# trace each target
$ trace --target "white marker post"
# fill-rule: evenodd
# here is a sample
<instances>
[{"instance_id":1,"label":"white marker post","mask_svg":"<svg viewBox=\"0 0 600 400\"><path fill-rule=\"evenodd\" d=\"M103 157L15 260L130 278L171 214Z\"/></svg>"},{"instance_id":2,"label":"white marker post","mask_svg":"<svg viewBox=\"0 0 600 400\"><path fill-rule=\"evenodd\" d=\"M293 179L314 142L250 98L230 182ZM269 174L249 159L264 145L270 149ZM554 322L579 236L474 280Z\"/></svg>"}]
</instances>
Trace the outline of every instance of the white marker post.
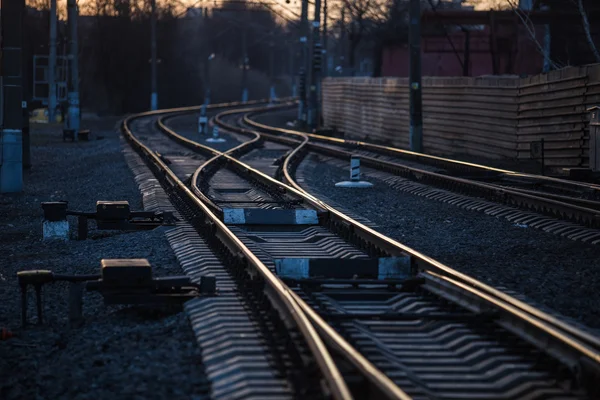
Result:
<instances>
[{"instance_id":1,"label":"white marker post","mask_svg":"<svg viewBox=\"0 0 600 400\"><path fill-rule=\"evenodd\" d=\"M65 241L69 240L69 224L67 220L67 202L51 202L49 203L42 203L42 207L44 210L44 219L42 224L43 232L43 240L51 240L56 239Z\"/></svg>"},{"instance_id":2,"label":"white marker post","mask_svg":"<svg viewBox=\"0 0 600 400\"><path fill-rule=\"evenodd\" d=\"M206 116L201 114L198 119L198 133L201 135L205 134L207 130L207 126L208 120Z\"/></svg>"},{"instance_id":3,"label":"white marker post","mask_svg":"<svg viewBox=\"0 0 600 400\"><path fill-rule=\"evenodd\" d=\"M211 138L209 138L205 141L212 143L222 143L226 141L226 140L220 137L219 136L219 128L216 124L213 128L213 137Z\"/></svg>"},{"instance_id":4,"label":"white marker post","mask_svg":"<svg viewBox=\"0 0 600 400\"><path fill-rule=\"evenodd\" d=\"M352 155L351 159L350 172L351 181L347 181L339 182L335 184L336 187L361 188L372 187L373 185L372 183L365 181L360 181L360 157Z\"/></svg>"}]
</instances>

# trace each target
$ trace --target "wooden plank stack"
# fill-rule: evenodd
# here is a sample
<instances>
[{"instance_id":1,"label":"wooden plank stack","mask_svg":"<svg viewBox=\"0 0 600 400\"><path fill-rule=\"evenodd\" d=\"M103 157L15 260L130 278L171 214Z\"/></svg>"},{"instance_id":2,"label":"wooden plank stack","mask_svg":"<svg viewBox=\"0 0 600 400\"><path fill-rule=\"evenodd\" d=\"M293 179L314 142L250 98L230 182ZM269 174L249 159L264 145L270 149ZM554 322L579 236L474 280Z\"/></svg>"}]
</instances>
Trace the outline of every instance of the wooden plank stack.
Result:
<instances>
[{"instance_id":1,"label":"wooden plank stack","mask_svg":"<svg viewBox=\"0 0 600 400\"><path fill-rule=\"evenodd\" d=\"M588 166L589 129L589 116L587 109L593 105L600 105L600 64L580 67L572 67L527 78L505 77L453 78L431 77L423 78L424 145L426 153L444 155L464 155L497 159L515 159L528 160L530 156L530 143L544 138L546 165L557 168ZM345 132L347 138L368 140L408 149L409 106L408 101L408 78L327 78L323 84L323 109L325 124Z\"/></svg>"}]
</instances>

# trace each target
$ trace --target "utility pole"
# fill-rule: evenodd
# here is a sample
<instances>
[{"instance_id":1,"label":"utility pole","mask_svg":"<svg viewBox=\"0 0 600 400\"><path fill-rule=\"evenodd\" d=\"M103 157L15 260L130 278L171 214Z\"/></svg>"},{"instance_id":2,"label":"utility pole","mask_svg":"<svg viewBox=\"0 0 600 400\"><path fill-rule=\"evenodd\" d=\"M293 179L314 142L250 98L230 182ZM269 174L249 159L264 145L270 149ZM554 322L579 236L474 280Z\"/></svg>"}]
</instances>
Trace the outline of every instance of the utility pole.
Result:
<instances>
[{"instance_id":1,"label":"utility pole","mask_svg":"<svg viewBox=\"0 0 600 400\"><path fill-rule=\"evenodd\" d=\"M207 40L204 44L204 48L202 52L204 58L203 67L203 84L205 91L203 104L201 108L198 123L198 134L208 134L208 124L207 109L210 102L210 94L211 90L210 85L210 66L209 62L214 58L214 54L210 54L210 44ZM206 23L204 23L202 31L204 33L204 38L208 37L206 34L208 29ZM208 14L208 9L205 9L203 17L206 21Z\"/></svg>"},{"instance_id":2,"label":"utility pole","mask_svg":"<svg viewBox=\"0 0 600 400\"><path fill-rule=\"evenodd\" d=\"M292 98L297 96L297 91L295 75L295 64L296 50L293 41L292 42L289 48L289 73L291 81L291 94Z\"/></svg>"},{"instance_id":3,"label":"utility pole","mask_svg":"<svg viewBox=\"0 0 600 400\"><path fill-rule=\"evenodd\" d=\"M209 62L210 56L209 56L205 58L204 67L203 65L204 69L205 91L204 101L205 109L210 103L211 88L210 85L210 66Z\"/></svg>"},{"instance_id":4,"label":"utility pole","mask_svg":"<svg viewBox=\"0 0 600 400\"><path fill-rule=\"evenodd\" d=\"M308 63L308 35L309 31L308 22L308 0L302 0L301 15L301 23L300 27L301 31L300 35L301 53L301 67L299 71L299 84L300 88L299 93L299 107L298 120L304 125L307 121L307 93L306 91L307 87L306 83Z\"/></svg>"},{"instance_id":5,"label":"utility pole","mask_svg":"<svg viewBox=\"0 0 600 400\"><path fill-rule=\"evenodd\" d=\"M272 32L269 43L269 69L270 89L269 102L272 104L276 97L275 90L275 82L274 59L274 44L272 36Z\"/></svg>"},{"instance_id":6,"label":"utility pole","mask_svg":"<svg viewBox=\"0 0 600 400\"><path fill-rule=\"evenodd\" d=\"M208 129L207 125L208 121L207 112L207 108L210 103L210 96L211 92L210 83L210 61L216 56L213 54L208 55L210 56L205 57L203 68L204 70L203 79L205 87L205 92L204 101L201 110L200 116L198 122L198 132L201 134L208 134Z\"/></svg>"},{"instance_id":7,"label":"utility pole","mask_svg":"<svg viewBox=\"0 0 600 400\"><path fill-rule=\"evenodd\" d=\"M57 0L51 0L50 15L50 41L49 48L48 71L48 85L49 89L48 96L48 118L51 123L55 122L55 115L57 107L56 80L56 63L57 52L56 48L57 34Z\"/></svg>"},{"instance_id":8,"label":"utility pole","mask_svg":"<svg viewBox=\"0 0 600 400\"><path fill-rule=\"evenodd\" d=\"M22 155L22 102L23 98L22 87L22 51L24 0L1 0L1 11L2 55L2 82L3 88L2 111L3 121L0 142L0 193L21 192L23 187Z\"/></svg>"},{"instance_id":9,"label":"utility pole","mask_svg":"<svg viewBox=\"0 0 600 400\"><path fill-rule=\"evenodd\" d=\"M248 89L247 84L247 77L249 65L248 53L247 48L247 28L244 27L242 31L242 50L243 54L242 69L243 67L242 74L242 102L247 102L249 97Z\"/></svg>"},{"instance_id":10,"label":"utility pole","mask_svg":"<svg viewBox=\"0 0 600 400\"><path fill-rule=\"evenodd\" d=\"M28 108L28 101L30 100L29 93L29 79L22 79L22 88L23 98L21 103L22 113L22 165L24 170L31 168L31 153L30 148L31 148L29 115ZM27 77L28 73L28 61L31 56L31 48L30 43L24 41L22 53L22 77ZM26 10L23 14L23 24L25 30L29 24L27 13Z\"/></svg>"},{"instance_id":11,"label":"utility pole","mask_svg":"<svg viewBox=\"0 0 600 400\"><path fill-rule=\"evenodd\" d=\"M345 13L345 9L346 11L345 5L342 5L341 14L341 25L340 40L338 45L339 47L339 60L342 74L345 73L345 65L346 49L345 45L346 41L346 36Z\"/></svg>"},{"instance_id":12,"label":"utility pole","mask_svg":"<svg viewBox=\"0 0 600 400\"><path fill-rule=\"evenodd\" d=\"M328 13L327 0L323 0L323 19L324 17L323 24L323 59L324 61L323 76L326 77L329 75L329 64L328 41Z\"/></svg>"},{"instance_id":13,"label":"utility pole","mask_svg":"<svg viewBox=\"0 0 600 400\"><path fill-rule=\"evenodd\" d=\"M410 0L409 18L410 22L409 27L410 59L409 99L410 119L409 133L410 143L410 149L415 152L423 152L423 129L422 106L421 69L421 23L420 0Z\"/></svg>"},{"instance_id":14,"label":"utility pole","mask_svg":"<svg viewBox=\"0 0 600 400\"><path fill-rule=\"evenodd\" d=\"M551 56L551 31L550 26L551 25L547 24L543 26L544 30L544 34L543 51L544 59L543 68L542 72L546 73L550 71L551 67L550 54ZM548 11L550 7L546 6L542 6L541 9L543 11Z\"/></svg>"},{"instance_id":15,"label":"utility pole","mask_svg":"<svg viewBox=\"0 0 600 400\"><path fill-rule=\"evenodd\" d=\"M151 0L151 110L158 110L157 87L157 27L156 4L156 0Z\"/></svg>"},{"instance_id":16,"label":"utility pole","mask_svg":"<svg viewBox=\"0 0 600 400\"><path fill-rule=\"evenodd\" d=\"M322 53L322 49L320 41L320 24L321 0L314 0L314 14L312 42L313 44L312 65L310 77L310 96L308 117L310 129L314 129L319 127L320 119L320 106L319 102L320 94L320 76Z\"/></svg>"},{"instance_id":17,"label":"utility pole","mask_svg":"<svg viewBox=\"0 0 600 400\"><path fill-rule=\"evenodd\" d=\"M66 122L66 129L73 132L73 140L77 140L80 126L79 90L78 59L78 30L77 26L78 10L76 0L67 0L68 13L69 45L70 74L71 72L70 86L68 94L68 116Z\"/></svg>"}]
</instances>

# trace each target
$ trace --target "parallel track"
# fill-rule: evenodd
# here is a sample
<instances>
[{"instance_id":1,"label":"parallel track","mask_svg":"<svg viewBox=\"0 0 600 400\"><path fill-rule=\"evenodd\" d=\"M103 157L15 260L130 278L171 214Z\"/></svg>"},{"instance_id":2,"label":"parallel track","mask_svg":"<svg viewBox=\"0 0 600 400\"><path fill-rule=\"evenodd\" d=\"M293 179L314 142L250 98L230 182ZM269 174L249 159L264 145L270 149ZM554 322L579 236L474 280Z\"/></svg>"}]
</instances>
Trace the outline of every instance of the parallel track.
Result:
<instances>
[{"instance_id":1,"label":"parallel track","mask_svg":"<svg viewBox=\"0 0 600 400\"><path fill-rule=\"evenodd\" d=\"M250 110L238 110L219 116L217 123L252 139L224 153L197 143L171 130L159 119L158 126L171 139L201 155L207 161L197 168L186 186L189 169L179 176L130 129L131 121L154 117L160 113L138 114L123 123L124 134L166 186L180 198L201 235L213 237L212 243L245 272L237 282L254 282L253 287L262 292L287 325L297 327L307 351L299 350L299 354L311 354L333 398L584 398L591 393L600 363L600 343L596 338L425 256L372 230L303 191L294 180L292 173L309 139L304 135L300 144L284 158L278 174L289 186L239 160L252 149L259 152L254 165L260 168L260 148L265 137L226 123L222 118ZM410 257L410 276L400 280L383 281L364 269L360 261L355 266L359 279L317 276L281 279L277 277L274 258L307 257L329 259L331 264L349 259L366 260L381 257ZM271 212L275 210L316 210L319 222L306 226L268 223L250 226L221 222L229 211L250 205ZM172 114L181 110L164 110L162 114ZM326 267L321 274L335 271Z\"/></svg>"},{"instance_id":2,"label":"parallel track","mask_svg":"<svg viewBox=\"0 0 600 400\"><path fill-rule=\"evenodd\" d=\"M550 177L516 172L469 163L358 141L347 140L314 134L307 134L297 131L269 126L256 122L251 118L267 111L262 109L244 116L244 124L266 135L300 141L305 137L310 139L306 146L308 150L331 157L347 159L352 155L358 155L365 166L410 180L460 193L473 195L529 211L533 211L582 225L591 228L600 228L600 186L596 185Z\"/></svg>"}]
</instances>

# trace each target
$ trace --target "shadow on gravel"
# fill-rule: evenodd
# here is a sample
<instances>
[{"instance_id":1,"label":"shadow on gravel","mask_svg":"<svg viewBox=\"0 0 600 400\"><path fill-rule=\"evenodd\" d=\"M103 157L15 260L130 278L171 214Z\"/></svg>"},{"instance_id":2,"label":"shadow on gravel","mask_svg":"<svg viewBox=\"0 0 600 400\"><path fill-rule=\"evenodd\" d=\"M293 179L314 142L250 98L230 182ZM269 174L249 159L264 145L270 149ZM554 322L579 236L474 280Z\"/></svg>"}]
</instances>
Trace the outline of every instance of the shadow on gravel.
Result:
<instances>
[{"instance_id":1,"label":"shadow on gravel","mask_svg":"<svg viewBox=\"0 0 600 400\"><path fill-rule=\"evenodd\" d=\"M520 227L503 218L497 218L481 213L468 211L452 205L392 189L385 183L369 177L365 168L361 178L375 183L374 189L353 190L335 187L335 183L348 179L348 170L335 167L313 155L303 162L300 167L305 179L304 188L326 201L331 201L358 215L368 219L379 226L377 230L447 265L495 287L504 287L526 296L536 302L593 328L600 328L600 246L578 242L537 229Z\"/></svg>"},{"instance_id":2,"label":"shadow on gravel","mask_svg":"<svg viewBox=\"0 0 600 400\"><path fill-rule=\"evenodd\" d=\"M119 318L125 319L130 322L157 321L177 314L183 312L183 307L179 305L172 305L170 306L132 306L121 309L114 313L113 315Z\"/></svg>"},{"instance_id":3,"label":"shadow on gravel","mask_svg":"<svg viewBox=\"0 0 600 400\"><path fill-rule=\"evenodd\" d=\"M84 326L70 329L68 321L68 285L60 283L46 285L43 290L44 306L44 325L37 327L34 290L29 291L29 314L32 325L25 330L21 328L20 289L15 275L19 270L46 269L65 274L98 274L101 258L147 258L156 267L153 273L158 276L183 274L164 235L166 228L139 232L91 231L89 240L61 242L42 241L42 201L69 200L69 208L80 211L94 211L96 200L128 200L133 210L142 210L142 197L121 152L122 140L116 127L117 118L86 122L82 125L105 139L86 142L63 142L60 127L32 126L32 168L24 175L24 191L18 194L0 195L0 328L6 328L17 336L0 342L0 400L25 399L179 399L205 396L209 388L201 363L201 356L187 318L180 308L148 309L141 307L104 306L102 297L95 293L85 293L83 306ZM71 235L76 238L76 223L72 223Z\"/></svg>"}]
</instances>

